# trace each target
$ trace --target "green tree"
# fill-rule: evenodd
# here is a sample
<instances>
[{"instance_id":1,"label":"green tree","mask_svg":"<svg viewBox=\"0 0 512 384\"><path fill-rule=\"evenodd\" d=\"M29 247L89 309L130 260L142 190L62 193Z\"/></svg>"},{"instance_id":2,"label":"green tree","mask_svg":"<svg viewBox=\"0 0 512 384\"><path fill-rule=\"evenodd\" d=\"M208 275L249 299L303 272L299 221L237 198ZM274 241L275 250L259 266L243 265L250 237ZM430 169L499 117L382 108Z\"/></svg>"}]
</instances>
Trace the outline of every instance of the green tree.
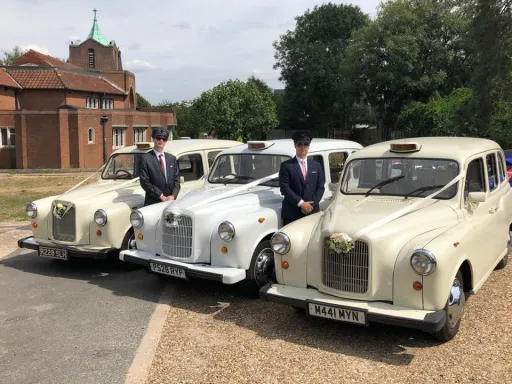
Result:
<instances>
[{"instance_id":1,"label":"green tree","mask_svg":"<svg viewBox=\"0 0 512 384\"><path fill-rule=\"evenodd\" d=\"M362 101L371 105L377 116L380 140L388 140L392 131L401 127L396 125L399 114L408 103L413 101L426 102L434 95L449 93L453 88L467 85L470 70L465 63L468 55L462 37L468 25L464 7L458 7L457 1L407 0L396 0L382 5L374 22L355 32L344 61L341 71L343 77L352 82L351 89L363 91Z\"/></svg>"},{"instance_id":2,"label":"green tree","mask_svg":"<svg viewBox=\"0 0 512 384\"><path fill-rule=\"evenodd\" d=\"M11 51L8 51L0 50L0 53L2 53L3 58L0 57L0 65L4 66L8 66L10 65L25 53L22 50L19 46L15 46Z\"/></svg>"},{"instance_id":3,"label":"green tree","mask_svg":"<svg viewBox=\"0 0 512 384\"><path fill-rule=\"evenodd\" d=\"M468 32L468 41L474 53L470 62L473 71L471 81L471 85L473 89L473 95L469 107L473 125L479 128L480 135L485 136L491 135L491 123L495 121L493 117L495 113L500 114L503 109L502 102L512 102L512 82L510 78L512 67L512 7L510 2L504 2L500 0L475 0L470 3L470 9L473 15Z\"/></svg>"},{"instance_id":4,"label":"green tree","mask_svg":"<svg viewBox=\"0 0 512 384\"><path fill-rule=\"evenodd\" d=\"M264 93L268 93L273 94L273 89L266 84L263 80L259 79L254 76L251 76L247 81L247 82L251 82L255 84L259 89L260 91Z\"/></svg>"},{"instance_id":5,"label":"green tree","mask_svg":"<svg viewBox=\"0 0 512 384\"><path fill-rule=\"evenodd\" d=\"M296 17L296 28L292 31L288 31L273 43L275 50L275 61L274 69L280 69L281 73L280 80L286 84L286 93L284 101L290 124L296 127L307 124L314 130L324 135L333 126L346 125L349 117L349 107L352 103L345 91L345 79L340 75L339 70L345 50L350 40L352 32L369 23L369 17L361 11L359 7L350 5L328 3L320 6L315 6L313 10L307 10L303 15Z\"/></svg>"},{"instance_id":6,"label":"green tree","mask_svg":"<svg viewBox=\"0 0 512 384\"><path fill-rule=\"evenodd\" d=\"M177 126L177 135L180 137L184 136L194 138L199 138L201 131L201 127L200 120L198 120L197 108L194 103L194 100L190 101L172 102L166 100L159 103L155 108L172 108L176 114Z\"/></svg>"},{"instance_id":7,"label":"green tree","mask_svg":"<svg viewBox=\"0 0 512 384\"><path fill-rule=\"evenodd\" d=\"M151 107L151 103L138 93L136 93L137 101L137 105L136 107L137 109L142 108L147 108Z\"/></svg>"},{"instance_id":8,"label":"green tree","mask_svg":"<svg viewBox=\"0 0 512 384\"><path fill-rule=\"evenodd\" d=\"M193 102L193 107L195 114L196 122L201 122L201 130L207 132L214 129L219 138L236 140L240 135L244 141L254 139L264 139L266 133L278 125L276 114L276 104L270 92L261 92L260 88L252 81L245 82L238 80L229 80L207 91L203 92L199 98Z\"/></svg>"}]
</instances>

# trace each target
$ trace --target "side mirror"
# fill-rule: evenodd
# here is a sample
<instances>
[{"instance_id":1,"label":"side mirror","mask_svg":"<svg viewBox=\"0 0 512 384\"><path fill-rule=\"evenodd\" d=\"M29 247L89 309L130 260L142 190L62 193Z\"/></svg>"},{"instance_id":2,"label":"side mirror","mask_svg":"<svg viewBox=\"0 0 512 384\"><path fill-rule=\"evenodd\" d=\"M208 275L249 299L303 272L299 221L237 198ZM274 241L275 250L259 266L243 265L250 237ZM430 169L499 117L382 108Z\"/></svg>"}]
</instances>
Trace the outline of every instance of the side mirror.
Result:
<instances>
[{"instance_id":1,"label":"side mirror","mask_svg":"<svg viewBox=\"0 0 512 384\"><path fill-rule=\"evenodd\" d=\"M484 192L470 192L468 195L468 201L471 202L477 202L482 203L486 201L486 193Z\"/></svg>"},{"instance_id":2,"label":"side mirror","mask_svg":"<svg viewBox=\"0 0 512 384\"><path fill-rule=\"evenodd\" d=\"M184 176L180 176L180 184L185 182Z\"/></svg>"},{"instance_id":3,"label":"side mirror","mask_svg":"<svg viewBox=\"0 0 512 384\"><path fill-rule=\"evenodd\" d=\"M338 183L332 183L332 182L328 184L328 188L331 192L335 192L337 191Z\"/></svg>"}]
</instances>

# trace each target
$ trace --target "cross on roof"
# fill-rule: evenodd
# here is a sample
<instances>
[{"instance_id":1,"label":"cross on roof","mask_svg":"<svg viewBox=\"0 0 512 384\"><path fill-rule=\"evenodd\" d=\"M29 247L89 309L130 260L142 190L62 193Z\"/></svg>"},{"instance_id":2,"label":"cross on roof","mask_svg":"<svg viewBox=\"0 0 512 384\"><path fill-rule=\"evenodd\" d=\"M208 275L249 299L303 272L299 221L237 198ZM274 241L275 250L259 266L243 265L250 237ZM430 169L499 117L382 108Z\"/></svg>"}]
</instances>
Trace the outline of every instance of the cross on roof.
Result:
<instances>
[{"instance_id":1,"label":"cross on roof","mask_svg":"<svg viewBox=\"0 0 512 384\"><path fill-rule=\"evenodd\" d=\"M93 10L94 14L94 18L96 19L96 15L97 9L95 9Z\"/></svg>"}]
</instances>

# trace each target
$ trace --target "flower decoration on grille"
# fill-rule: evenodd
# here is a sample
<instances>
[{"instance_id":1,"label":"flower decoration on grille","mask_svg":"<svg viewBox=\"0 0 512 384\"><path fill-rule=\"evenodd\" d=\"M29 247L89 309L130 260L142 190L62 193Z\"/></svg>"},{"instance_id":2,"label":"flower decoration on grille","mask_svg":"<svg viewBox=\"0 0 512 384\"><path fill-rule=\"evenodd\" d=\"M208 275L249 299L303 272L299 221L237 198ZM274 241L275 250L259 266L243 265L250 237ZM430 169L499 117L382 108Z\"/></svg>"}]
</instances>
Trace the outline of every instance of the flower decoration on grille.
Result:
<instances>
[{"instance_id":1,"label":"flower decoration on grille","mask_svg":"<svg viewBox=\"0 0 512 384\"><path fill-rule=\"evenodd\" d=\"M329 241L329 245L330 249L338 253L348 254L354 247L354 243L352 238L348 234L344 233L335 233L330 236Z\"/></svg>"},{"instance_id":2,"label":"flower decoration on grille","mask_svg":"<svg viewBox=\"0 0 512 384\"><path fill-rule=\"evenodd\" d=\"M56 218L60 219L64 216L68 209L67 210L67 206L61 203L58 203L54 205L53 213Z\"/></svg>"},{"instance_id":3,"label":"flower decoration on grille","mask_svg":"<svg viewBox=\"0 0 512 384\"><path fill-rule=\"evenodd\" d=\"M172 203L169 207L164 210L164 223L167 227L172 228L176 228L179 224L181 213L177 207L175 207Z\"/></svg>"}]
</instances>

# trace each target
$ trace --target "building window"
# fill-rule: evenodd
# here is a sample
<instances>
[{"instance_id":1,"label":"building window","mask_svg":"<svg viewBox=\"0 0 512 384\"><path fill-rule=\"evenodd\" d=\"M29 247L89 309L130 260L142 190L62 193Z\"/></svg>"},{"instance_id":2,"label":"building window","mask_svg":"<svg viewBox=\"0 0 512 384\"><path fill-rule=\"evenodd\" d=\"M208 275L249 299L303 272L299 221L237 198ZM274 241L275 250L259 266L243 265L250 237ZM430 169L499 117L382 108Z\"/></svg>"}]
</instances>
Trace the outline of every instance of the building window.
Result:
<instances>
[{"instance_id":1,"label":"building window","mask_svg":"<svg viewBox=\"0 0 512 384\"><path fill-rule=\"evenodd\" d=\"M88 58L89 68L95 68L95 54L94 49L89 49L88 52Z\"/></svg>"},{"instance_id":2,"label":"building window","mask_svg":"<svg viewBox=\"0 0 512 384\"><path fill-rule=\"evenodd\" d=\"M94 129L92 128L88 128L88 142L89 144L93 144L94 142Z\"/></svg>"},{"instance_id":3,"label":"building window","mask_svg":"<svg viewBox=\"0 0 512 384\"><path fill-rule=\"evenodd\" d=\"M113 128L113 148L119 148L124 147L124 128Z\"/></svg>"},{"instance_id":4,"label":"building window","mask_svg":"<svg viewBox=\"0 0 512 384\"><path fill-rule=\"evenodd\" d=\"M13 128L0 128L0 147L11 147L11 148L15 147L15 129Z\"/></svg>"},{"instance_id":5,"label":"building window","mask_svg":"<svg viewBox=\"0 0 512 384\"><path fill-rule=\"evenodd\" d=\"M138 143L146 141L145 140L145 128L134 128L134 143Z\"/></svg>"},{"instance_id":6,"label":"building window","mask_svg":"<svg viewBox=\"0 0 512 384\"><path fill-rule=\"evenodd\" d=\"M102 100L102 109L113 109L114 107L114 100L110 98L105 98L103 99Z\"/></svg>"},{"instance_id":7,"label":"building window","mask_svg":"<svg viewBox=\"0 0 512 384\"><path fill-rule=\"evenodd\" d=\"M86 102L86 108L94 109L98 109L99 107L99 98L97 97L87 97Z\"/></svg>"}]
</instances>

